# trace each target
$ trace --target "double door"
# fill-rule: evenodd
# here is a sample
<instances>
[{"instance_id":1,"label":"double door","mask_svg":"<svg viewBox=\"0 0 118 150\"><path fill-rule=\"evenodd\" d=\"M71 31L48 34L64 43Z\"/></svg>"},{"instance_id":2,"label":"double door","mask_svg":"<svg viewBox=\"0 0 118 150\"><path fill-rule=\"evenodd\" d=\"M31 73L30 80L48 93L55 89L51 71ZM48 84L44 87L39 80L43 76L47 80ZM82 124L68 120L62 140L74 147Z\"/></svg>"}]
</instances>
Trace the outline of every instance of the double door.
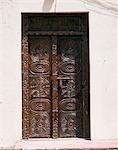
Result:
<instances>
[{"instance_id":1,"label":"double door","mask_svg":"<svg viewBox=\"0 0 118 150\"><path fill-rule=\"evenodd\" d=\"M75 137L82 133L82 126L81 93L81 48L80 43L79 36L29 36L29 79L30 99L29 97L30 105L30 136L33 137Z\"/></svg>"},{"instance_id":2,"label":"double door","mask_svg":"<svg viewBox=\"0 0 118 150\"><path fill-rule=\"evenodd\" d=\"M86 28L84 28L82 33L74 31L77 24L78 27L78 18L81 19L80 16L75 18L75 23L72 28L72 29L64 24L68 24L69 21L74 18L74 16L70 17L70 16L58 18L56 19L60 22L61 18L63 22L63 31L45 31L39 31L45 29L41 23L41 19L45 19L44 20L44 25L48 24L51 26L51 23L49 24L49 18L46 19L47 16L41 17L40 15L35 18L35 23L28 21L25 23L23 39L22 40L22 68L23 102L23 138L68 138L72 137L89 138L89 72L88 45ZM55 22L56 16L52 15L53 16L49 16L53 21L52 27L54 28L59 25ZM36 17L31 17L32 20ZM30 15L28 19L30 20ZM69 17L71 19L68 21ZM71 29L73 31L68 31Z\"/></svg>"}]
</instances>

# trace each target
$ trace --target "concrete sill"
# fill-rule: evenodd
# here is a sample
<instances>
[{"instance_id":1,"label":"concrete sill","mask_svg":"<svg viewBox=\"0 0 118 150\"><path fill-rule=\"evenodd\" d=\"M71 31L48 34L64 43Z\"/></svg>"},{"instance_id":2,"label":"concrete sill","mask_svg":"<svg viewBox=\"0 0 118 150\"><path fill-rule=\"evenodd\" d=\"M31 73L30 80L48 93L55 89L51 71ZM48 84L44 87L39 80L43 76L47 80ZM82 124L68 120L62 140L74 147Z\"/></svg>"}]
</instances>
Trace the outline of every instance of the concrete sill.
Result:
<instances>
[{"instance_id":1,"label":"concrete sill","mask_svg":"<svg viewBox=\"0 0 118 150\"><path fill-rule=\"evenodd\" d=\"M25 149L34 150L38 149L43 150L43 149L47 150L46 149L50 150L53 149L53 150L66 149L66 150L69 149L73 150L76 149L76 150L79 149L85 149L92 148L96 149L101 148L118 148L118 140L87 140L75 138L65 138L51 139L47 139L43 138L45 139L34 139L22 140L18 142L15 146L15 149Z\"/></svg>"}]
</instances>

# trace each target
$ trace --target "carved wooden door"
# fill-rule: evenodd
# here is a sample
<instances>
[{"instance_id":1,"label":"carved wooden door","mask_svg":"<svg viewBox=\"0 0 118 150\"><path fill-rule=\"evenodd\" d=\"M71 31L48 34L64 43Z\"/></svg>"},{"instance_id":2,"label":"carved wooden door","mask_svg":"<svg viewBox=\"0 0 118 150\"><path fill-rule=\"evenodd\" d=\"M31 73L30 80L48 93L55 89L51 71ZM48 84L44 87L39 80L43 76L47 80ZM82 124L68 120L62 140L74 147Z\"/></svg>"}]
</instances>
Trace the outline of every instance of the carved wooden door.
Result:
<instances>
[{"instance_id":1,"label":"carved wooden door","mask_svg":"<svg viewBox=\"0 0 118 150\"><path fill-rule=\"evenodd\" d=\"M83 95L85 88L83 88L83 80L84 73L82 71L82 67L85 62L83 63L82 41L82 37L79 35L70 34L62 35L64 34L58 35L48 34L43 35L37 34L39 35L34 34L25 35L22 40L23 58L23 114L23 119L24 117L23 124L23 138L56 138L61 137L59 138L76 137L86 137L85 131L86 125L84 125L85 119L85 109L82 105L86 102L82 99L87 94Z\"/></svg>"}]
</instances>

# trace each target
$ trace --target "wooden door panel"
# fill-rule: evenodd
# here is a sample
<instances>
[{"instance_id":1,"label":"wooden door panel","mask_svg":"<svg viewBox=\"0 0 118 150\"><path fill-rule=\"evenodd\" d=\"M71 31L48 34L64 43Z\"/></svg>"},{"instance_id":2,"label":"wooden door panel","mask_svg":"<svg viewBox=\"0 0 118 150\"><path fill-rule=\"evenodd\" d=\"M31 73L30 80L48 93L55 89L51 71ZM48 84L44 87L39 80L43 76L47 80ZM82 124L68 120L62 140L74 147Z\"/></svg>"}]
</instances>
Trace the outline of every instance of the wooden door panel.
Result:
<instances>
[{"instance_id":1,"label":"wooden door panel","mask_svg":"<svg viewBox=\"0 0 118 150\"><path fill-rule=\"evenodd\" d=\"M59 112L59 121L60 129L59 136L62 137L73 137L80 136L80 131L83 128L80 129L80 123L76 121L78 120L76 119L78 107L77 109L77 104L78 102L80 106L81 105L83 104L79 102L81 98L77 95L81 95L81 44L79 36L60 36L58 41L59 51L58 49L60 63L59 66L59 103L60 107ZM82 115L82 109L81 111L81 117ZM79 129L77 126L78 123ZM79 135L76 134L79 133Z\"/></svg>"},{"instance_id":2,"label":"wooden door panel","mask_svg":"<svg viewBox=\"0 0 118 150\"><path fill-rule=\"evenodd\" d=\"M30 118L30 137L51 137L51 91L51 76L50 78L51 70L50 63L51 41L50 37L46 36L29 36L29 92L30 98L29 96Z\"/></svg>"}]
</instances>

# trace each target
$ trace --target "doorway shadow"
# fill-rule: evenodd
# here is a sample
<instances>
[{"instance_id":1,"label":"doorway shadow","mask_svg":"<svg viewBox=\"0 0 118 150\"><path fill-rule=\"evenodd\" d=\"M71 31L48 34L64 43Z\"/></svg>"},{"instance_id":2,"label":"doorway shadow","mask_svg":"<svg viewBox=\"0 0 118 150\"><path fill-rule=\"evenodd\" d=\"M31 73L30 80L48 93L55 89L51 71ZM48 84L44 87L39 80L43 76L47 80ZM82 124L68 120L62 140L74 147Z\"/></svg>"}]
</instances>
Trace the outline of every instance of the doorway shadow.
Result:
<instances>
[{"instance_id":1,"label":"doorway shadow","mask_svg":"<svg viewBox=\"0 0 118 150\"><path fill-rule=\"evenodd\" d=\"M44 0L42 11L43 9L43 12L47 12L50 11L51 8L54 2L54 0Z\"/></svg>"}]
</instances>

